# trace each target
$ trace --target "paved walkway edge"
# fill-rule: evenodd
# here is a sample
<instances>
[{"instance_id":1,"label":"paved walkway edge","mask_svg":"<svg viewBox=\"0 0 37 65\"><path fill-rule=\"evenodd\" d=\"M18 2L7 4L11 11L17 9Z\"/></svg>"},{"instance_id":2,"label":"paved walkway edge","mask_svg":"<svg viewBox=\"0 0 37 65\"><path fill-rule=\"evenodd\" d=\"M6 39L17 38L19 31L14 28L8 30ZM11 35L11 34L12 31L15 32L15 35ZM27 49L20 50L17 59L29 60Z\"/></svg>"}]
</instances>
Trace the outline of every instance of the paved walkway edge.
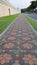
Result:
<instances>
[{"instance_id":1,"label":"paved walkway edge","mask_svg":"<svg viewBox=\"0 0 37 65\"><path fill-rule=\"evenodd\" d=\"M26 22L27 20L28 22L28 23L31 27L36 35L37 35L37 33L35 29L33 27L25 17Z\"/></svg>"},{"instance_id":2,"label":"paved walkway edge","mask_svg":"<svg viewBox=\"0 0 37 65\"><path fill-rule=\"evenodd\" d=\"M0 34L0 38L9 28L15 21L18 17L16 17L10 25Z\"/></svg>"}]
</instances>

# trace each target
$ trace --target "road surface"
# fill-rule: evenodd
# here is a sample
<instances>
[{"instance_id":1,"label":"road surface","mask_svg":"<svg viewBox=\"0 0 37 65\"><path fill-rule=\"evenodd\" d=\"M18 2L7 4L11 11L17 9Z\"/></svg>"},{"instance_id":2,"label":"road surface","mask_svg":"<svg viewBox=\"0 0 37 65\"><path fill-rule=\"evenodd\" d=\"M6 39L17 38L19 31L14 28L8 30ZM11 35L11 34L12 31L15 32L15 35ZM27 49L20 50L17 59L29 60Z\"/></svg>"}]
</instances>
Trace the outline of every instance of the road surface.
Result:
<instances>
[{"instance_id":1,"label":"road surface","mask_svg":"<svg viewBox=\"0 0 37 65\"><path fill-rule=\"evenodd\" d=\"M37 14L25 14L35 20L37 20Z\"/></svg>"}]
</instances>

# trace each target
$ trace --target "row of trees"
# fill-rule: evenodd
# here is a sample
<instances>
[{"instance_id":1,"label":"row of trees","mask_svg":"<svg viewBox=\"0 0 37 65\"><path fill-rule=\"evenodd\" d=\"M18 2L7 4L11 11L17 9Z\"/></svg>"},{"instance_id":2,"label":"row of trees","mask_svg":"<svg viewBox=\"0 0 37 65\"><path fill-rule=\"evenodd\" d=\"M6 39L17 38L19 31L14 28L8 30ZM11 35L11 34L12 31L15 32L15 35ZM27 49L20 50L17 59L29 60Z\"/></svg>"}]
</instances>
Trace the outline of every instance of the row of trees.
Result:
<instances>
[{"instance_id":1,"label":"row of trees","mask_svg":"<svg viewBox=\"0 0 37 65\"><path fill-rule=\"evenodd\" d=\"M21 9L21 12L29 12L29 11L33 12L37 12L37 0L35 1L31 1L31 5L28 7L24 9Z\"/></svg>"}]
</instances>

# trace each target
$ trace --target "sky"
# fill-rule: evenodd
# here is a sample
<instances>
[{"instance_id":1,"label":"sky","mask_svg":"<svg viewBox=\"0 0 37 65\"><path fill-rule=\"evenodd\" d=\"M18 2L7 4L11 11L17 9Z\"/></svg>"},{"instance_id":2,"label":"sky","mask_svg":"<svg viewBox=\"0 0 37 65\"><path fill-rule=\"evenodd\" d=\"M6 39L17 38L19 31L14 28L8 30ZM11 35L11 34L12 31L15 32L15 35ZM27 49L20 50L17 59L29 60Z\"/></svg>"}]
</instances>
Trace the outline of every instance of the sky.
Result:
<instances>
[{"instance_id":1,"label":"sky","mask_svg":"<svg viewBox=\"0 0 37 65\"><path fill-rule=\"evenodd\" d=\"M33 0L8 0L13 6L20 9L25 8L26 8L32 3L29 3Z\"/></svg>"}]
</instances>

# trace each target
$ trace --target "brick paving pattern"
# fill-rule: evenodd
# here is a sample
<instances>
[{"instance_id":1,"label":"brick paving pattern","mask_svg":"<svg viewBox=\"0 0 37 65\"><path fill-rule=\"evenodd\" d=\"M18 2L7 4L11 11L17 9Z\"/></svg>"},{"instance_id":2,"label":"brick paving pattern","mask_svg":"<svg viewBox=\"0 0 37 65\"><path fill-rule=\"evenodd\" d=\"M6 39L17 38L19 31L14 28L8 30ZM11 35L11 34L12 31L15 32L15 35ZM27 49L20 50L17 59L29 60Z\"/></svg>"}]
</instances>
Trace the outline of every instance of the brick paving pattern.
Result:
<instances>
[{"instance_id":1,"label":"brick paving pattern","mask_svg":"<svg viewBox=\"0 0 37 65\"><path fill-rule=\"evenodd\" d=\"M33 30L25 19L23 15L20 15L15 21L3 35L1 36L0 41L0 65L37 65L37 36L34 32Z\"/></svg>"}]
</instances>

